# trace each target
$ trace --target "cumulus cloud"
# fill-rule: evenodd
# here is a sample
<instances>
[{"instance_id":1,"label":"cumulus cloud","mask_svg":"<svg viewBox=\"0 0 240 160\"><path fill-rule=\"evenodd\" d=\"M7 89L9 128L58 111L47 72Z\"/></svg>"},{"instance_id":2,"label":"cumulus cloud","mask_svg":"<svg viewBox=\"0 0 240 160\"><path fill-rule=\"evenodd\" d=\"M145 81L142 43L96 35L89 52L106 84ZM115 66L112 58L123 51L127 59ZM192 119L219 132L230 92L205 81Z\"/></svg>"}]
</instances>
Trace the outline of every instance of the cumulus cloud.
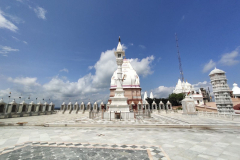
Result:
<instances>
[{"instance_id":1,"label":"cumulus cloud","mask_svg":"<svg viewBox=\"0 0 240 160\"><path fill-rule=\"evenodd\" d=\"M150 56L145 58L144 58L141 60L137 58L133 59L130 59L130 62L132 66L136 71L139 76L142 75L144 77L148 76L146 75L151 75L153 72L151 66L150 66L154 59L155 59L153 55Z\"/></svg>"},{"instance_id":2,"label":"cumulus cloud","mask_svg":"<svg viewBox=\"0 0 240 160\"><path fill-rule=\"evenodd\" d=\"M64 72L68 73L69 71L69 70L65 68L61 70L60 71L60 72Z\"/></svg>"},{"instance_id":3,"label":"cumulus cloud","mask_svg":"<svg viewBox=\"0 0 240 160\"><path fill-rule=\"evenodd\" d=\"M37 78L36 77L32 78L28 77L18 77L14 79L10 77L9 76L8 81L19 84L23 85L34 86L40 86L40 84L36 82L37 80Z\"/></svg>"},{"instance_id":4,"label":"cumulus cloud","mask_svg":"<svg viewBox=\"0 0 240 160\"><path fill-rule=\"evenodd\" d=\"M208 71L216 66L216 63L211 59L209 62L204 65L202 72L204 72L204 73Z\"/></svg>"},{"instance_id":5,"label":"cumulus cloud","mask_svg":"<svg viewBox=\"0 0 240 160\"><path fill-rule=\"evenodd\" d=\"M10 47L6 46L0 46L0 54L4 55L2 56L8 56L6 55L10 52L15 52L20 50L18 49L14 49Z\"/></svg>"},{"instance_id":6,"label":"cumulus cloud","mask_svg":"<svg viewBox=\"0 0 240 160\"><path fill-rule=\"evenodd\" d=\"M204 81L203 82L199 82L195 84L193 84L194 89L197 90L200 88L209 88L207 87L211 88L212 86L210 82Z\"/></svg>"},{"instance_id":7,"label":"cumulus cloud","mask_svg":"<svg viewBox=\"0 0 240 160\"><path fill-rule=\"evenodd\" d=\"M11 30L11 31L16 32L18 29L18 27L4 17L5 14L3 14L5 13L0 10L0 28L3 28Z\"/></svg>"},{"instance_id":8,"label":"cumulus cloud","mask_svg":"<svg viewBox=\"0 0 240 160\"><path fill-rule=\"evenodd\" d=\"M159 87L154 89L153 92L154 97L157 98L167 98L169 95L170 94L172 93L175 87L169 87L163 86L159 86Z\"/></svg>"},{"instance_id":9,"label":"cumulus cloud","mask_svg":"<svg viewBox=\"0 0 240 160\"><path fill-rule=\"evenodd\" d=\"M109 87L111 78L112 75L117 68L115 55L114 54L115 49L111 49L113 50L108 50L104 52L102 52L100 58L95 64L93 67L96 71L94 76L93 77L93 83L96 87L100 88L104 88Z\"/></svg>"},{"instance_id":10,"label":"cumulus cloud","mask_svg":"<svg viewBox=\"0 0 240 160\"><path fill-rule=\"evenodd\" d=\"M69 81L66 77L61 77L55 76L48 82L42 85L37 82L37 78L33 77L34 78L27 77L13 78L9 77L7 81L15 84L14 89L12 92L16 93L15 95L23 94L26 97L31 94L31 97L37 97L40 99L42 98L55 100L53 101L58 107L64 101L77 101L79 102L84 101L85 103L88 101L95 102L95 101L99 102L102 101L107 102L109 95L109 89L111 77L114 72L117 68L116 61L114 53L115 49L111 49L101 53L99 60L90 68L95 69L95 73L93 74L90 73L78 79L78 81L74 82ZM142 59L132 59L133 65L136 69L139 75L145 76L152 73L150 65L154 59L153 55ZM144 69L138 66L143 66L148 72L144 71ZM62 71L66 71L65 67Z\"/></svg>"},{"instance_id":11,"label":"cumulus cloud","mask_svg":"<svg viewBox=\"0 0 240 160\"><path fill-rule=\"evenodd\" d=\"M220 60L219 61L220 64L228 66L231 66L236 64L239 63L239 60L236 60L237 57L239 57L239 49L240 47L237 47L235 50L229 53L227 53L223 54Z\"/></svg>"},{"instance_id":12,"label":"cumulus cloud","mask_svg":"<svg viewBox=\"0 0 240 160\"><path fill-rule=\"evenodd\" d=\"M46 18L46 16L45 16L47 12L48 11L41 7L36 7L35 9L34 7L34 12L37 14L38 18L43 19L45 20Z\"/></svg>"}]
</instances>

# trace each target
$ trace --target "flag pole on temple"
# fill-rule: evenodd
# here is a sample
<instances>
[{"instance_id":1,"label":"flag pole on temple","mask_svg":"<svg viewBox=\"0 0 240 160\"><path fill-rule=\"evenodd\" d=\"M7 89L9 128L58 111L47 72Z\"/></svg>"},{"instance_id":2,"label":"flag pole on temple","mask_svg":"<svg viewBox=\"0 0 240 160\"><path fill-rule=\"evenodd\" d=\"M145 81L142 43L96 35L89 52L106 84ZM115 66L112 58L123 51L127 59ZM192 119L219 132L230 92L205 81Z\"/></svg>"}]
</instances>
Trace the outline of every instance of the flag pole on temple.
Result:
<instances>
[{"instance_id":1,"label":"flag pole on temple","mask_svg":"<svg viewBox=\"0 0 240 160\"><path fill-rule=\"evenodd\" d=\"M11 93L10 91L8 98L9 96L9 99L8 103L9 105L11 94Z\"/></svg>"},{"instance_id":2,"label":"flag pole on temple","mask_svg":"<svg viewBox=\"0 0 240 160\"><path fill-rule=\"evenodd\" d=\"M21 103L21 99L22 93L21 96L19 98L20 102L19 100L19 105Z\"/></svg>"},{"instance_id":3,"label":"flag pole on temple","mask_svg":"<svg viewBox=\"0 0 240 160\"><path fill-rule=\"evenodd\" d=\"M30 103L30 94L28 98L28 103Z\"/></svg>"}]
</instances>

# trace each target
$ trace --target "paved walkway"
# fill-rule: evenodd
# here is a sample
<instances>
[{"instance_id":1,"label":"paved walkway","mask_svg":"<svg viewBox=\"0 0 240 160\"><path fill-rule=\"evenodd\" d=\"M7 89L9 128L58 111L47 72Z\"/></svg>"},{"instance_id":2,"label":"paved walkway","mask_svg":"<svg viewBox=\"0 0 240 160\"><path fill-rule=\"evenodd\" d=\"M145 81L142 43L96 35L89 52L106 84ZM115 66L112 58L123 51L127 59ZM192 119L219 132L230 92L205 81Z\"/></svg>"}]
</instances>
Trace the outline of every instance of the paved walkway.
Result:
<instances>
[{"instance_id":1,"label":"paved walkway","mask_svg":"<svg viewBox=\"0 0 240 160\"><path fill-rule=\"evenodd\" d=\"M148 128L103 128L95 127L93 128L51 127L11 126L7 126L5 127L0 127L0 151L4 148L30 141L33 142L55 142L76 143L102 144L119 145L136 145L157 146L161 147L170 158L174 160L183 159L229 159L238 160L240 156L239 148L240 146L240 130L210 130L188 129L176 129Z\"/></svg>"},{"instance_id":2,"label":"paved walkway","mask_svg":"<svg viewBox=\"0 0 240 160\"><path fill-rule=\"evenodd\" d=\"M212 125L216 124L217 125L231 125L240 126L240 116L239 116L233 120L231 120L228 118L219 118L203 116L197 115L199 116L191 116L183 115L180 113L167 113L169 114L164 113L164 112L160 114L156 113L151 114L151 118L139 118L132 120L111 120L111 121L104 119L101 118L101 114L100 112L98 117L94 119L89 119L89 112L74 114L67 114L69 113L63 114L59 112L59 113L51 115L32 116L28 117L9 118L5 119L0 119L0 125L17 125L18 122L29 122L25 125L37 126L41 125L43 126L46 124L50 124L53 126L58 124L62 124L63 127L66 124L82 124L93 125L103 124L101 125L109 124L130 125L189 125L187 124L197 125L201 124Z\"/></svg>"},{"instance_id":3,"label":"paved walkway","mask_svg":"<svg viewBox=\"0 0 240 160\"><path fill-rule=\"evenodd\" d=\"M144 160L146 155L153 159L171 159L175 160L182 159L229 159L238 160L240 156L239 147L240 149L240 130L229 127L232 126L240 127L240 119L231 120L229 119L200 116L187 116L177 113L165 114L167 113L153 113L151 118L130 120L121 121L117 120L110 121L102 119L99 117L93 120L88 118L89 115L87 111L85 114L60 114L48 115L1 119L0 120L0 134L0 160L4 156L10 159L23 159L24 155L29 158L36 159L34 156L29 157L29 153L27 147L30 147L33 152L41 151L41 155L36 156L42 160L47 157L44 151L52 157L59 158L55 153L52 145L59 147L56 152L66 151L61 147L71 147L64 154L60 154L64 159L73 158L71 155L69 158L67 152L73 152L78 156L89 155L90 159L98 158L105 154L98 154L98 147L102 148L101 152L107 152L109 156L113 149L124 149L113 153L119 157L117 159L135 158L130 156L129 152L139 153ZM227 129L203 129L167 128L155 127L158 125L169 125L184 126L189 124L196 125L202 124L207 125L217 125L225 127ZM47 124L55 124L52 126L59 124L63 126L72 126L68 124L77 124L81 125L85 124L85 127L42 127ZM26 126L12 126L19 122L28 122ZM91 149L96 150L90 153L89 149L86 149L87 145ZM46 151L46 144L52 152ZM143 151L141 152L128 150L138 149ZM102 127L104 126L113 126L111 127ZM26 148L21 148L22 145ZM8 155L4 153L9 152ZM101 159L108 159L106 157ZM14 146L19 144L19 146ZM36 144L39 146L34 146Z\"/></svg>"}]
</instances>

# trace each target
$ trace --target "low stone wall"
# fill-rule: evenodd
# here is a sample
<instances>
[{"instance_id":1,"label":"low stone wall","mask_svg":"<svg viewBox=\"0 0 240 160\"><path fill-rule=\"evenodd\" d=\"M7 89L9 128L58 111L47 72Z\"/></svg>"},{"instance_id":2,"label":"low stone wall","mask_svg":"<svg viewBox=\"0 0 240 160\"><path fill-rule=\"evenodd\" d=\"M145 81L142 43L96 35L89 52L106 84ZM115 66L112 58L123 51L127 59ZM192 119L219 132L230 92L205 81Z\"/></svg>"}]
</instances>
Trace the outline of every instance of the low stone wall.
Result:
<instances>
[{"instance_id":1,"label":"low stone wall","mask_svg":"<svg viewBox=\"0 0 240 160\"><path fill-rule=\"evenodd\" d=\"M202 111L213 112L218 112L217 109L217 108L210 107L206 106L196 106L196 108L198 111Z\"/></svg>"}]
</instances>

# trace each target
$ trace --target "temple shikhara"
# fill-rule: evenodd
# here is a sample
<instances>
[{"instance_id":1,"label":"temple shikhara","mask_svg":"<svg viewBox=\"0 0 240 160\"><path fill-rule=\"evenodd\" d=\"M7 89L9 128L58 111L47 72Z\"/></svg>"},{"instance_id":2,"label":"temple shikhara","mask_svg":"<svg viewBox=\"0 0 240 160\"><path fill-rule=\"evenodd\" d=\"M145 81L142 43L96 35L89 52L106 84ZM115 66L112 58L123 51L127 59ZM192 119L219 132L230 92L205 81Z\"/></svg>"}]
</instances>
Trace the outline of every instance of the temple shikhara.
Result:
<instances>
[{"instance_id":1,"label":"temple shikhara","mask_svg":"<svg viewBox=\"0 0 240 160\"><path fill-rule=\"evenodd\" d=\"M124 92L124 96L129 99L127 99L127 102L129 105L133 103L133 109L137 109L137 104L140 102L142 102L141 94L140 79L137 73L131 65L130 61L127 59L123 59L122 70L122 85ZM111 77L110 97L112 97L115 95L115 91L117 87L117 69L113 74L112 79ZM111 99L109 99L110 104L111 103Z\"/></svg>"}]
</instances>

